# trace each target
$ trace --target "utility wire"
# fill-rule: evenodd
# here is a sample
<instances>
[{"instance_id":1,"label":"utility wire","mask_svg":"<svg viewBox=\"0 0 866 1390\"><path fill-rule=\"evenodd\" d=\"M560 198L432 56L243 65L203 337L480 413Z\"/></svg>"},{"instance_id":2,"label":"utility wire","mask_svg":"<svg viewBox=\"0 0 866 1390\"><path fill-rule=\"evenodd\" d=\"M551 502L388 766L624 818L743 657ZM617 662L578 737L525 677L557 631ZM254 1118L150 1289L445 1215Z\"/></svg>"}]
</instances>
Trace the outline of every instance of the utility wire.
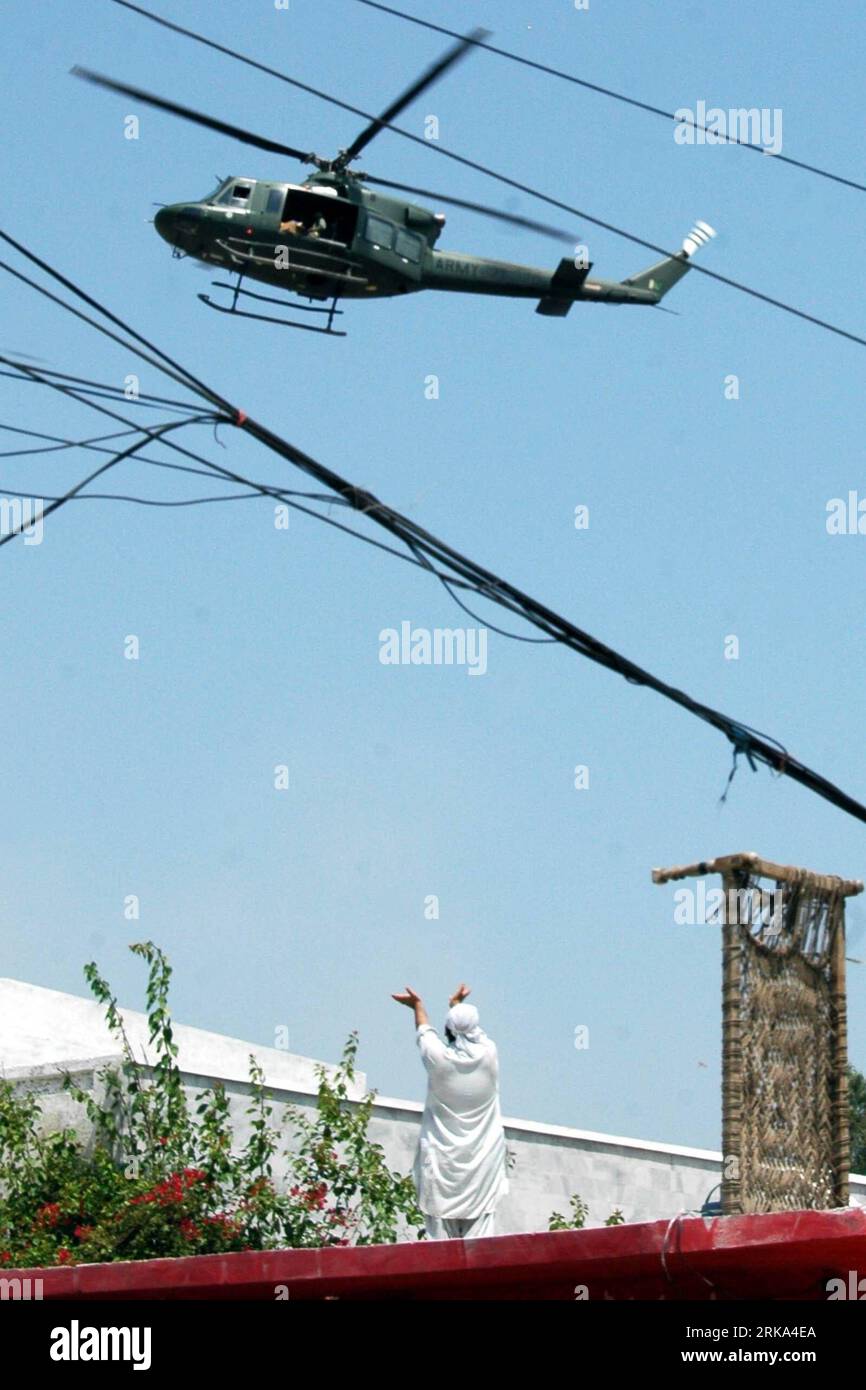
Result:
<instances>
[{"instance_id":1,"label":"utility wire","mask_svg":"<svg viewBox=\"0 0 866 1390\"><path fill-rule=\"evenodd\" d=\"M58 378L82 386L90 386L105 392L116 392L123 400L132 405L143 401L152 402L167 406L175 406L189 410L198 410L197 404L172 398L164 397L148 392L138 391L136 395L131 397L127 395L125 389L113 383L107 383L62 372L43 366L37 362L30 362L30 365L37 365L41 373L48 378ZM13 364L20 367L19 361Z\"/></svg>"},{"instance_id":2,"label":"utility wire","mask_svg":"<svg viewBox=\"0 0 866 1390\"><path fill-rule=\"evenodd\" d=\"M740 754L746 757L753 768L758 760L782 775L789 776L862 822L866 822L866 807L790 755L781 743L698 701L646 671L496 575L479 566L373 497L301 452L259 423L246 416L238 427L341 493L370 519L456 571L462 579L474 579L476 592L526 618L529 622L587 658L614 671L632 683L647 686L724 733L734 748L734 766Z\"/></svg>"},{"instance_id":3,"label":"utility wire","mask_svg":"<svg viewBox=\"0 0 866 1390\"><path fill-rule=\"evenodd\" d=\"M278 485L258 483L239 474L225 469L166 438L160 442L193 458L199 458L207 467L200 468L154 459L137 453L136 461L159 467L207 477L235 481L254 490L245 496L267 497L284 503L293 510L318 520L350 536L405 562L429 569L429 562L415 559L394 547L389 546L310 507L302 505L297 499L325 502L329 505L348 505L343 499L330 493L318 493L286 489ZM0 429L37 437L51 439L64 448L77 447L112 454L111 450L89 441L68 441L0 423ZM92 497L108 500L149 501L134 497L104 494L87 494L70 500L86 500ZM29 495L20 490L0 489L0 494L19 496ZM116 435L100 436L102 440L140 431L132 428ZM151 502L150 505L186 505L186 502L166 503ZM240 495L227 495L225 500L240 500ZM222 499L193 499L198 501L223 500ZM39 384L51 385L47 380ZM20 451L26 455L30 451Z\"/></svg>"},{"instance_id":4,"label":"utility wire","mask_svg":"<svg viewBox=\"0 0 866 1390\"><path fill-rule=\"evenodd\" d=\"M15 458L30 457L35 455L42 456L49 453L66 451L72 448L90 449L96 452L112 452L109 448L102 447L106 441L122 437L129 434L139 432L133 429L113 432L106 435L97 436L92 439L75 441L10 425L0 422L0 430L28 437L51 441L43 446L20 450L0 451L0 458ZM48 384L34 381L33 384ZM0 373L0 375L11 375L8 373Z\"/></svg>"},{"instance_id":5,"label":"utility wire","mask_svg":"<svg viewBox=\"0 0 866 1390\"><path fill-rule=\"evenodd\" d=\"M529 68L557 78L670 121L713 134L719 143L735 144L762 155L772 154L774 161L785 163L856 190L866 192L866 185L781 153L770 152L763 146L733 135L722 135L697 121L688 121L667 110L617 91L499 47L485 40L461 34L444 26L410 14L375 0L355 0L366 6L435 32L454 38L461 38L469 44Z\"/></svg>"},{"instance_id":6,"label":"utility wire","mask_svg":"<svg viewBox=\"0 0 866 1390\"><path fill-rule=\"evenodd\" d=\"M758 761L797 782L865 824L866 806L789 754L782 744L694 698L660 679L490 571L483 568L384 503L369 492L347 480L220 397L203 383L197 383L205 400L219 400L226 413L223 418L318 481L412 550L449 572L449 583L457 583L520 615L537 628L588 659L624 677L630 683L648 687L723 733L734 748L734 769L741 754L754 770ZM139 342L147 341L41 260L44 271L108 316ZM159 428L160 433L183 427L191 421L173 421ZM176 369L196 381L174 362L158 368L170 376ZM87 479L45 511L54 509L86 485ZM216 472L241 482L238 476L215 464ZM45 383L72 396L74 391L56 382ZM91 408L110 415L106 407L87 401ZM144 444L144 440L126 450L124 456ZM92 477L112 466L112 461L102 466ZM34 255L22 247L22 254L35 261ZM166 355L147 343L161 358ZM400 556L417 564L418 558ZM131 349L144 357L143 349ZM158 432L147 430L147 438ZM1 231L0 238L12 241Z\"/></svg>"},{"instance_id":7,"label":"utility wire","mask_svg":"<svg viewBox=\"0 0 866 1390\"><path fill-rule=\"evenodd\" d=\"M62 498L40 494L40 501L120 501L155 507L184 507L216 502L244 500L252 498L261 499L261 493L259 489L241 494L225 494L196 498L177 500L150 499L126 494L92 493L68 494ZM0 488L0 494L7 496L27 497L31 494L20 489Z\"/></svg>"},{"instance_id":8,"label":"utility wire","mask_svg":"<svg viewBox=\"0 0 866 1390\"><path fill-rule=\"evenodd\" d=\"M0 451L0 458L21 458L66 451L77 448L110 454L114 451L104 446L104 442L140 432L140 426L84 440L71 440L13 426L0 422L0 430L50 441L49 445L39 449ZM199 468L139 455L136 460L156 467L213 478L213 464L203 459L209 466ZM249 486L256 488L260 491L278 491L283 494L332 503L339 501L328 494L303 492L289 493L275 485L249 482ZM49 385L47 381L33 384Z\"/></svg>"},{"instance_id":9,"label":"utility wire","mask_svg":"<svg viewBox=\"0 0 866 1390\"><path fill-rule=\"evenodd\" d=\"M136 350L102 325L97 324L86 315L70 306L64 306L77 317L89 323L106 336L110 337L178 382L187 389L207 400L214 405L225 407L223 399L180 366L170 357L130 327L125 327L123 321L70 281L54 268L48 265L6 233L0 230L0 238L91 307L96 309L112 323L128 332L137 342L161 359L160 364L140 348ZM20 273L0 262L0 266L27 283L34 284ZM40 291L51 298L57 298L44 289ZM9 358L0 358L9 366Z\"/></svg>"},{"instance_id":10,"label":"utility wire","mask_svg":"<svg viewBox=\"0 0 866 1390\"><path fill-rule=\"evenodd\" d=\"M222 500L240 500L247 497L268 497L284 503L293 510L316 519L400 560L430 570L429 562L415 559L399 550L342 523L310 507L302 505L297 499L325 502L329 505L348 505L343 499L330 493L317 493L287 489L278 485L258 483L202 458L207 467L199 468L150 458L138 453L135 461L158 467L209 477L235 481L252 489L249 493L191 500L195 503ZM51 439L62 448L77 447L112 454L111 450L88 441L68 441L0 423L1 429L36 437ZM179 506L191 504L189 500L167 502L116 494L84 494L67 500L123 500L157 506ZM202 457L166 438L164 444L194 458ZM0 495L20 496L31 495L18 489L0 489ZM98 438L108 439L139 431L132 429ZM17 456L29 455L30 451L20 451ZM56 500L45 496L42 500ZM46 381L38 384L51 385Z\"/></svg>"},{"instance_id":11,"label":"utility wire","mask_svg":"<svg viewBox=\"0 0 866 1390\"><path fill-rule=\"evenodd\" d=\"M560 210L565 211L624 240L667 258L674 257L675 253L582 210L445 147L388 122L382 127L425 148ZM142 8L128 0L111 0L116 4L135 12L161 26L190 38L247 65L368 121L378 121L379 117L199 34ZM691 261L690 268L695 272L840 337L866 347L866 338L702 265Z\"/></svg>"},{"instance_id":12,"label":"utility wire","mask_svg":"<svg viewBox=\"0 0 866 1390\"><path fill-rule=\"evenodd\" d=\"M182 410L195 413L200 408L196 403L184 402L139 391L135 396L128 396L124 388L110 383L103 383L48 369L43 367L40 372L47 378L55 377L79 385L83 395L88 387L97 398L114 399L132 406L136 406ZM20 371L1 371L0 376L32 383L32 378L28 377ZM15 361L13 365L20 368L22 364Z\"/></svg>"},{"instance_id":13,"label":"utility wire","mask_svg":"<svg viewBox=\"0 0 866 1390\"><path fill-rule=\"evenodd\" d=\"M295 499L302 497L314 500L326 500L331 505L342 502L341 498L329 495L311 494L253 482L181 446L175 440L164 438L165 446L205 465L207 476L217 476L255 488L262 495L272 497L297 511L315 518L405 562L418 565L419 561L394 548L301 504ZM151 362L157 369L174 378L175 373L152 359L139 348L127 343L32 280L0 262L0 268L5 269L63 308L119 342L135 355ZM83 399L70 389L62 387L60 383L41 378L37 370L17 363L31 378L71 396L100 413L129 426L131 432L145 428L90 400ZM39 264L51 277L62 281L71 291L94 305L99 311L119 323L105 308L25 248L15 243L17 249L27 258ZM198 473L203 470L151 459L144 460L140 455L138 459L156 466ZM10 360L0 356L0 361L9 365Z\"/></svg>"},{"instance_id":14,"label":"utility wire","mask_svg":"<svg viewBox=\"0 0 866 1390\"><path fill-rule=\"evenodd\" d=\"M93 480L135 453L147 443L149 439L163 435L174 429L181 428L196 421L175 420L159 426L148 432L146 437L133 443L124 450L116 454L62 495L53 499L48 506L43 506L39 516L21 522L19 526L0 537L0 548L14 539L35 522L41 522L49 515L74 498ZM202 415L201 419L209 418Z\"/></svg>"},{"instance_id":15,"label":"utility wire","mask_svg":"<svg viewBox=\"0 0 866 1390\"><path fill-rule=\"evenodd\" d=\"M143 359L204 398L204 393L189 385L177 373L156 358L150 356L141 349L126 341L117 334L73 306L66 303L56 295L4 261L0 261L0 268L89 325L127 350ZM0 229L0 240L4 240L22 255L68 288L72 285L61 275ZM95 303L82 291L75 289L75 293L86 302ZM7 366L13 366L13 359L0 357ZM26 370L22 362L14 362L15 366L22 370Z\"/></svg>"}]
</instances>

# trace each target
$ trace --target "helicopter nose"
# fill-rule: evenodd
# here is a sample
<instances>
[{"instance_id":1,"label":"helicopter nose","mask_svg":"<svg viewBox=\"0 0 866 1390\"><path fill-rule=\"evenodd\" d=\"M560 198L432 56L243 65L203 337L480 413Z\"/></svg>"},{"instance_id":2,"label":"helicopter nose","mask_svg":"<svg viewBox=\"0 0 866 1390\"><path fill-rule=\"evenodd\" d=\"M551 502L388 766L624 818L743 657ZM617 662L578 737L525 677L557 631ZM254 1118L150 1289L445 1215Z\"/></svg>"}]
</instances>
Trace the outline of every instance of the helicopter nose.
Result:
<instances>
[{"instance_id":1,"label":"helicopter nose","mask_svg":"<svg viewBox=\"0 0 866 1390\"><path fill-rule=\"evenodd\" d=\"M159 234L170 244L187 252L193 250L199 241L202 225L202 210L197 204L174 204L159 209L154 218L154 224Z\"/></svg>"},{"instance_id":2,"label":"helicopter nose","mask_svg":"<svg viewBox=\"0 0 866 1390\"><path fill-rule=\"evenodd\" d=\"M154 225L158 234L170 244L174 244L176 228L176 209L172 206L167 206L159 209L154 218Z\"/></svg>"}]
</instances>

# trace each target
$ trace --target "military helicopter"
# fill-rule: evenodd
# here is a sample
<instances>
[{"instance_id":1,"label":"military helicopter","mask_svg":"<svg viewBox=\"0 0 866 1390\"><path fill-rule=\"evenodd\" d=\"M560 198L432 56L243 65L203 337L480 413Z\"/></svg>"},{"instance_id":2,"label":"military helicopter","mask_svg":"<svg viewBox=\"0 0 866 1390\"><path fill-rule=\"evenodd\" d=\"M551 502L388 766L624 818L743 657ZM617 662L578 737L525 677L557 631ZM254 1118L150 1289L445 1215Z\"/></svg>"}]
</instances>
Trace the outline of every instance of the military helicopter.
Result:
<instances>
[{"instance_id":1,"label":"military helicopter","mask_svg":"<svg viewBox=\"0 0 866 1390\"><path fill-rule=\"evenodd\" d=\"M584 248L560 261L554 271L435 249L446 217L420 205L374 191L370 185L435 200L561 240L569 235L542 223L484 205L379 178L350 168L361 152L401 111L459 61L488 31L473 30L453 46L361 131L349 146L330 159L274 141L79 66L71 71L85 80L267 152L285 155L315 167L303 183L275 182L236 176L224 178L205 199L162 206L153 219L157 231L172 247L175 257L186 257L237 274L235 284L213 281L214 287L231 292L229 304L219 304L203 293L198 296L212 310L344 337L334 326L340 300L392 297L425 289L534 299L539 314L563 318L576 302L656 306L690 268L690 257L716 233L705 222L697 222L676 254L620 282L593 278ZM249 299L326 317L323 325L255 312L238 306ZM242 287L247 280L289 291L309 303L264 296Z\"/></svg>"}]
</instances>

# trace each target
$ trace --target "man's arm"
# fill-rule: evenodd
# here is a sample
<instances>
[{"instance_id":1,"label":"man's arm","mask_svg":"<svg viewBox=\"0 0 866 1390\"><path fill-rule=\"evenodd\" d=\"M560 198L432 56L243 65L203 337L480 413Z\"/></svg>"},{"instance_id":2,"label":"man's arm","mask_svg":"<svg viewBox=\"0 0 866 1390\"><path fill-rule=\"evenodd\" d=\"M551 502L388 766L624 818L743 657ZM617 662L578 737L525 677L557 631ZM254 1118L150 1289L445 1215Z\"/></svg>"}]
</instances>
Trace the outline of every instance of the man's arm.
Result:
<instances>
[{"instance_id":1,"label":"man's arm","mask_svg":"<svg viewBox=\"0 0 866 1390\"><path fill-rule=\"evenodd\" d=\"M404 994L393 994L392 998L397 1002L413 1009L416 1028L429 1023L429 1018L425 1007L419 995L406 985Z\"/></svg>"},{"instance_id":2,"label":"man's arm","mask_svg":"<svg viewBox=\"0 0 866 1390\"><path fill-rule=\"evenodd\" d=\"M470 988L463 984L461 984L455 994L450 997L449 1004L451 1008L463 1001L471 992Z\"/></svg>"}]
</instances>

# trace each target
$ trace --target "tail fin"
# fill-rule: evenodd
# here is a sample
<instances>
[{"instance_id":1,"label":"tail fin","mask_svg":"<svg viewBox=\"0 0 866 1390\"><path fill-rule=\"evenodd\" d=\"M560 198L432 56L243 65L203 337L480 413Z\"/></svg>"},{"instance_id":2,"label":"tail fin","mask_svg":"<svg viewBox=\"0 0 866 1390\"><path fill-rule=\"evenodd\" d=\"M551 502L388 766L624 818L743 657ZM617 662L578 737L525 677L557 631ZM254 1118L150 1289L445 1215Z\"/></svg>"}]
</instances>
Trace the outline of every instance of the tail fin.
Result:
<instances>
[{"instance_id":1,"label":"tail fin","mask_svg":"<svg viewBox=\"0 0 866 1390\"><path fill-rule=\"evenodd\" d=\"M717 233L704 221L696 221L688 236L684 239L681 252L675 256L665 259L648 269L626 279L622 283L628 286L656 292L659 301L690 270L690 258Z\"/></svg>"}]
</instances>

